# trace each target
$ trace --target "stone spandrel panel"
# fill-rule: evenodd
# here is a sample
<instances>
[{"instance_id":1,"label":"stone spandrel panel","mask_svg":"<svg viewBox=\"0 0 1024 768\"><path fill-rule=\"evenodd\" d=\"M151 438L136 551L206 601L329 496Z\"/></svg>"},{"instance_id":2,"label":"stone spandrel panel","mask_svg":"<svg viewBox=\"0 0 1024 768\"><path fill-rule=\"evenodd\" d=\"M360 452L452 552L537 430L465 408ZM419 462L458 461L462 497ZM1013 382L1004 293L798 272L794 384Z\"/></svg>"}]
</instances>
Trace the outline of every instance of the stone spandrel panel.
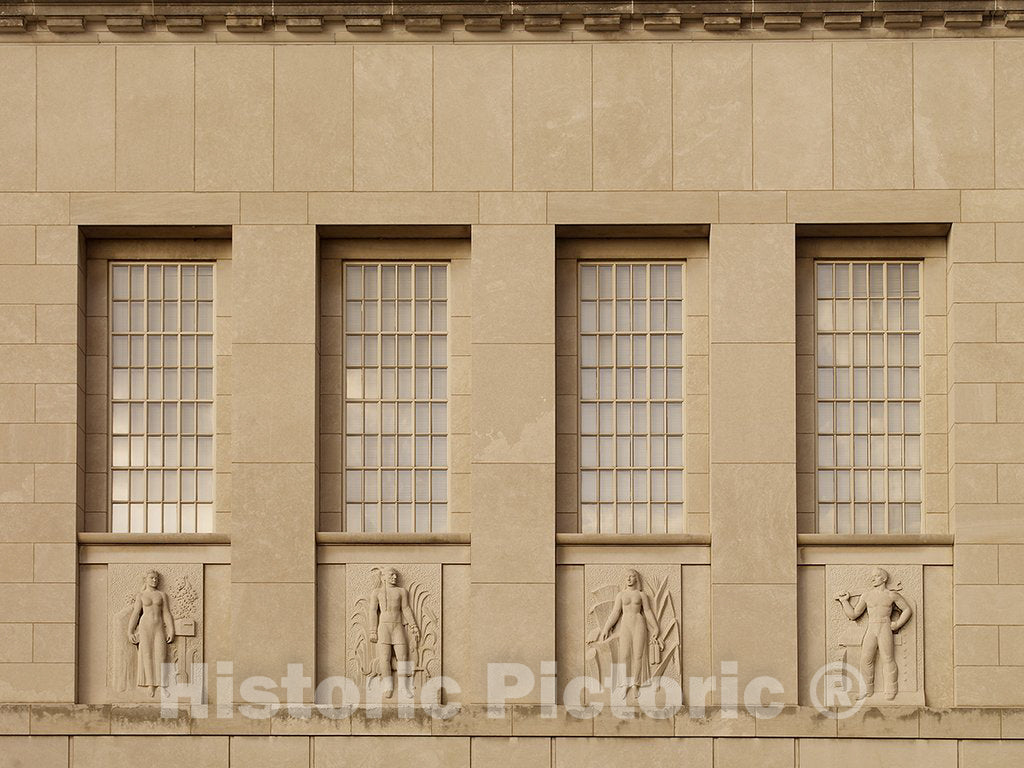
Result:
<instances>
[{"instance_id":1,"label":"stone spandrel panel","mask_svg":"<svg viewBox=\"0 0 1024 768\"><path fill-rule=\"evenodd\" d=\"M681 684L681 571L678 565L645 564L637 567L631 565L593 564L584 567L584 615L579 618L584 624L584 654L586 675L600 681L605 695L611 692L605 682L611 682L613 688L623 688L622 671L642 687L653 677L669 678Z\"/></svg>"},{"instance_id":2,"label":"stone spandrel panel","mask_svg":"<svg viewBox=\"0 0 1024 768\"><path fill-rule=\"evenodd\" d=\"M204 566L200 564L127 564L113 563L108 566L108 619L107 692L111 702L159 700L159 693L146 684L147 669L161 661L174 666L172 676L162 675L164 685L174 684L189 685L192 681L192 665L204 663ZM173 623L173 640L168 645L162 636L163 627L158 626L152 630L142 628L144 620L140 619L136 634L138 642L131 642L129 629L136 598L146 587L147 575L155 571L159 578L156 588L166 596ZM158 636L148 638L150 631Z\"/></svg>"},{"instance_id":3,"label":"stone spandrel panel","mask_svg":"<svg viewBox=\"0 0 1024 768\"><path fill-rule=\"evenodd\" d=\"M866 658L865 649L872 651L874 694L867 697L866 703L871 706L891 705L924 706L923 587L923 567L919 565L881 565L826 565L825 583L826 649L828 662L844 662L856 669L870 682L871 662ZM871 594L873 575L879 568L888 574L887 584L883 587L889 594L875 596L875 617L881 614L892 599L889 622L899 622L902 614L897 597L912 609L910 618L897 632L880 625L872 627L868 609L854 621L848 618L837 596L845 593L850 595L850 605L856 607L860 598ZM891 698L886 695L892 688L891 667L886 657L888 637L892 638L892 660L895 664L896 695ZM854 677L851 697L860 697L859 684Z\"/></svg>"},{"instance_id":4,"label":"stone spandrel panel","mask_svg":"<svg viewBox=\"0 0 1024 768\"><path fill-rule=\"evenodd\" d=\"M441 607L442 581L440 564L421 563L376 566L350 563L346 567L346 625L347 675L362 688L389 677L399 685L404 685L404 675L393 646L388 654L390 669L385 668L383 644L390 638L395 646L403 640L408 643L408 660L411 664L412 686L418 691L426 680L442 674L442 646ZM416 632L408 626L408 617L402 612L401 627L383 627L380 620L383 595L380 591L386 587L387 573L392 568L398 578L392 588L404 589L408 607ZM388 599L393 609L401 611L395 602L397 594L389 589Z\"/></svg>"}]
</instances>

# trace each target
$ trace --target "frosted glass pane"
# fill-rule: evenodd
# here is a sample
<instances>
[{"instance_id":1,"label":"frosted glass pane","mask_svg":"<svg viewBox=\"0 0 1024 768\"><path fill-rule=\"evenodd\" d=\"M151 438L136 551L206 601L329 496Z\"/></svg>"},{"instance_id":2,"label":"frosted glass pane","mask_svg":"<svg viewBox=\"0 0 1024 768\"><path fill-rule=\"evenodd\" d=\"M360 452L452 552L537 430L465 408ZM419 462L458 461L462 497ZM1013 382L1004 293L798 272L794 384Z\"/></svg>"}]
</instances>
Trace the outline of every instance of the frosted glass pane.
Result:
<instances>
[{"instance_id":1,"label":"frosted glass pane","mask_svg":"<svg viewBox=\"0 0 1024 768\"><path fill-rule=\"evenodd\" d=\"M816 315L817 320L816 324L819 331L830 331L834 329L833 314L833 303L830 301L818 301Z\"/></svg>"},{"instance_id":2,"label":"frosted glass pane","mask_svg":"<svg viewBox=\"0 0 1024 768\"><path fill-rule=\"evenodd\" d=\"M920 264L903 264L903 294L906 296L916 296L919 292L919 286Z\"/></svg>"},{"instance_id":3,"label":"frosted glass pane","mask_svg":"<svg viewBox=\"0 0 1024 768\"><path fill-rule=\"evenodd\" d=\"M417 265L414 269L415 295L418 298L429 298L430 294L430 270L429 266L423 265Z\"/></svg>"},{"instance_id":4,"label":"frosted glass pane","mask_svg":"<svg viewBox=\"0 0 1024 768\"><path fill-rule=\"evenodd\" d=\"M832 296L832 279L833 269L831 264L818 264L816 267L816 285L817 287L816 294L818 298L828 298Z\"/></svg>"},{"instance_id":5,"label":"frosted glass pane","mask_svg":"<svg viewBox=\"0 0 1024 768\"><path fill-rule=\"evenodd\" d=\"M397 295L399 299L408 299L412 297L412 288L413 268L408 265L399 265L397 268Z\"/></svg>"}]
</instances>

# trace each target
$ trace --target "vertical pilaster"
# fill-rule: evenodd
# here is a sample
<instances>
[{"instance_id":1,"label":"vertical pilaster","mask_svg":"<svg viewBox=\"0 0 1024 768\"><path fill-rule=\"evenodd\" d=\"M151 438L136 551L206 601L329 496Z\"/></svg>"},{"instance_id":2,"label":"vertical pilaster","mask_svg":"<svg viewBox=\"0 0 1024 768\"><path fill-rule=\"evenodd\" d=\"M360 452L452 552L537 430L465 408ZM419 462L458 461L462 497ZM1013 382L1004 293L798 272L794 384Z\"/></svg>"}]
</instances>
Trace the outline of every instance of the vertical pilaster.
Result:
<instances>
[{"instance_id":1,"label":"vertical pilaster","mask_svg":"<svg viewBox=\"0 0 1024 768\"><path fill-rule=\"evenodd\" d=\"M954 536L953 608L953 651L956 706L1020 706L1024 701L1024 668L1018 664L1024 636L1024 610L1018 598L1024 578L1024 336L1024 256L1019 245L1023 224L980 222L954 223L948 239L947 258L949 431L949 496ZM975 218L988 217L978 203L991 193L964 193L964 205ZM1021 193L1004 193L1004 204L1016 199L1016 211L1024 211Z\"/></svg>"},{"instance_id":2,"label":"vertical pilaster","mask_svg":"<svg viewBox=\"0 0 1024 768\"><path fill-rule=\"evenodd\" d=\"M234 675L236 684L253 674L282 678L289 663L301 663L307 676L314 677L315 651L315 537L317 438L317 242L315 226L243 226L234 228L232 251L233 314L232 373L233 458L232 471L232 631L234 639Z\"/></svg>"},{"instance_id":3,"label":"vertical pilaster","mask_svg":"<svg viewBox=\"0 0 1024 768\"><path fill-rule=\"evenodd\" d=\"M483 702L487 663L513 662L527 665L539 676L541 662L554 660L555 394L554 226L509 226L474 226L472 237L472 429L473 435L472 496L473 500L471 589L473 674L471 700Z\"/></svg>"},{"instance_id":4,"label":"vertical pilaster","mask_svg":"<svg viewBox=\"0 0 1024 768\"><path fill-rule=\"evenodd\" d=\"M793 225L782 224L712 225L709 270L710 309L710 436L712 629L714 673L729 672L718 665L737 662L741 696L748 680L763 674L778 679L786 693L772 698L794 704L797 700L796 502L795 469L795 245Z\"/></svg>"},{"instance_id":5,"label":"vertical pilaster","mask_svg":"<svg viewBox=\"0 0 1024 768\"><path fill-rule=\"evenodd\" d=\"M84 454L83 394L84 380L84 277L80 262L80 245L77 226L0 227L0 383L0 623L3 651L0 667L0 698L9 702L74 702L76 677L76 531L81 519L80 477Z\"/></svg>"}]
</instances>

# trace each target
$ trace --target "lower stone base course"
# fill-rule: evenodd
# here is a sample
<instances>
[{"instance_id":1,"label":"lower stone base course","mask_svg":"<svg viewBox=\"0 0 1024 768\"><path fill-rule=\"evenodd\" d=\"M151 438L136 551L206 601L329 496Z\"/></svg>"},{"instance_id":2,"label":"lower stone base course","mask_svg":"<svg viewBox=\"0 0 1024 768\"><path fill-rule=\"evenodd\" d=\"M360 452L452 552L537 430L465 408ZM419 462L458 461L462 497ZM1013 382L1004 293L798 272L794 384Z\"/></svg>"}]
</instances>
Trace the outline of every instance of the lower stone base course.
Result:
<instances>
[{"instance_id":1,"label":"lower stone base course","mask_svg":"<svg viewBox=\"0 0 1024 768\"><path fill-rule=\"evenodd\" d=\"M0 736L0 768L261 768L615 768L658 765L685 768L841 768L859 764L879 768L1017 768L1024 765L1024 741L931 739L661 738L423 737L191 736Z\"/></svg>"}]
</instances>

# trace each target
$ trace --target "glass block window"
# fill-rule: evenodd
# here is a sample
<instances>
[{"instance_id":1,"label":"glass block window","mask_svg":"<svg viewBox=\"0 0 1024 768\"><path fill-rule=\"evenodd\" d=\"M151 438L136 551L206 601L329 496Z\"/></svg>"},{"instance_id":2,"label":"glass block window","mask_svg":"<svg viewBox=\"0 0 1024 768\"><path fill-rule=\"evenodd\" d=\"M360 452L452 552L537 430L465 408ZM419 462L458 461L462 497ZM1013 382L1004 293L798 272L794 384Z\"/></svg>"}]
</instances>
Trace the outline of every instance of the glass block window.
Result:
<instances>
[{"instance_id":1,"label":"glass block window","mask_svg":"<svg viewBox=\"0 0 1024 768\"><path fill-rule=\"evenodd\" d=\"M346 530L372 532L443 532L447 530L448 470L447 266L442 264L406 263L346 264L344 275L345 309L345 470L344 485Z\"/></svg>"},{"instance_id":2,"label":"glass block window","mask_svg":"<svg viewBox=\"0 0 1024 768\"><path fill-rule=\"evenodd\" d=\"M212 532L214 525L214 276L212 264L112 263L110 267L111 453L111 530L115 532Z\"/></svg>"},{"instance_id":3,"label":"glass block window","mask_svg":"<svg viewBox=\"0 0 1024 768\"><path fill-rule=\"evenodd\" d=\"M579 268L579 432L581 531L592 533L672 533L684 531L684 273L683 264L631 263L580 263Z\"/></svg>"},{"instance_id":4,"label":"glass block window","mask_svg":"<svg viewBox=\"0 0 1024 768\"><path fill-rule=\"evenodd\" d=\"M816 348L817 530L826 533L918 533L921 529L921 413L920 262L816 262Z\"/></svg>"}]
</instances>

